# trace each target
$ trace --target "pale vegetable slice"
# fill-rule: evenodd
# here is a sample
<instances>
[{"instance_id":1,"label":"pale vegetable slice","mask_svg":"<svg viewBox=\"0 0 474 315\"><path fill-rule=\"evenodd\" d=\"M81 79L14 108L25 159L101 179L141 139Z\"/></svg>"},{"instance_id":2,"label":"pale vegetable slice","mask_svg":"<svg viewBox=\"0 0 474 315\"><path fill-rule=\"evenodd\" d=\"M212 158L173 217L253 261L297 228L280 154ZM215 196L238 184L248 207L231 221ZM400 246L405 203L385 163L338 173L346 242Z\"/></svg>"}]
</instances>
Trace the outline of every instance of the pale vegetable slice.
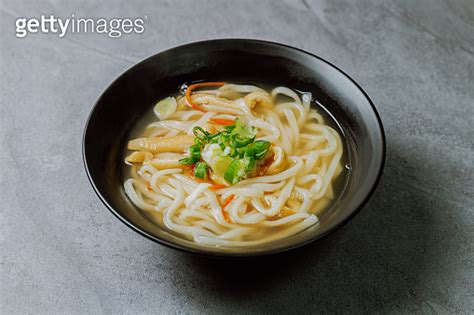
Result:
<instances>
[{"instance_id":1,"label":"pale vegetable slice","mask_svg":"<svg viewBox=\"0 0 474 315\"><path fill-rule=\"evenodd\" d=\"M220 156L213 160L213 164L211 167L216 176L223 178L224 176L224 174L227 169L232 162L232 158Z\"/></svg>"},{"instance_id":2,"label":"pale vegetable slice","mask_svg":"<svg viewBox=\"0 0 474 315\"><path fill-rule=\"evenodd\" d=\"M173 97L168 97L161 100L155 105L153 110L155 115L155 116L161 120L167 119L169 117L173 114L174 114L177 108L177 102L175 98Z\"/></svg>"},{"instance_id":3,"label":"pale vegetable slice","mask_svg":"<svg viewBox=\"0 0 474 315\"><path fill-rule=\"evenodd\" d=\"M181 168L185 168L185 166L178 161L186 156L184 154L167 152L154 154L150 152L146 151L135 151L129 155L126 159L127 162L132 163L139 163L145 165L150 165L158 169Z\"/></svg>"},{"instance_id":4,"label":"pale vegetable slice","mask_svg":"<svg viewBox=\"0 0 474 315\"><path fill-rule=\"evenodd\" d=\"M186 168L187 166L180 163L179 160L186 157L185 156L184 154L174 153L160 153L155 155L152 159L148 160L147 160L142 164L146 165L150 165L160 170L174 168Z\"/></svg>"},{"instance_id":5,"label":"pale vegetable slice","mask_svg":"<svg viewBox=\"0 0 474 315\"><path fill-rule=\"evenodd\" d=\"M150 160L153 159L153 155L151 152L143 151L136 151L132 153L125 159L125 161L131 163L142 163L146 160Z\"/></svg>"},{"instance_id":6,"label":"pale vegetable slice","mask_svg":"<svg viewBox=\"0 0 474 315\"><path fill-rule=\"evenodd\" d=\"M222 156L223 152L221 148L218 144L207 144L204 148L201 154L202 159L204 160L211 169L214 175L220 178L223 178L225 172L228 167L233 159L226 156Z\"/></svg>"},{"instance_id":7,"label":"pale vegetable slice","mask_svg":"<svg viewBox=\"0 0 474 315\"><path fill-rule=\"evenodd\" d=\"M128 149L133 150L139 150L148 151L153 153L172 152L183 152L190 146L194 144L194 137L189 135L177 135L175 136L153 137L143 138L139 138L129 141L128 145Z\"/></svg>"}]
</instances>

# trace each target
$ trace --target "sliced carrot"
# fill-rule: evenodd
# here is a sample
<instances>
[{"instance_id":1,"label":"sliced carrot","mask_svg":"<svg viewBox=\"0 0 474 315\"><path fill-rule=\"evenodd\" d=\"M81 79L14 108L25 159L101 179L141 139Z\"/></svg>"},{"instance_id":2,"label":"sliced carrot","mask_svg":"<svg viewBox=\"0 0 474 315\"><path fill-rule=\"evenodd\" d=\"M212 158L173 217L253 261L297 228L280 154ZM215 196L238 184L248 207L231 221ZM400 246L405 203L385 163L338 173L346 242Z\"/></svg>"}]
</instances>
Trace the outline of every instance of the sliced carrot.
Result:
<instances>
[{"instance_id":1,"label":"sliced carrot","mask_svg":"<svg viewBox=\"0 0 474 315\"><path fill-rule=\"evenodd\" d=\"M224 188L228 187L228 186L220 184L215 184L210 187L211 190L215 190Z\"/></svg>"},{"instance_id":2,"label":"sliced carrot","mask_svg":"<svg viewBox=\"0 0 474 315\"><path fill-rule=\"evenodd\" d=\"M227 223L233 223L228 213L227 213L223 208L222 211L224 218Z\"/></svg>"},{"instance_id":3,"label":"sliced carrot","mask_svg":"<svg viewBox=\"0 0 474 315\"><path fill-rule=\"evenodd\" d=\"M200 106L195 103L194 102L191 96L192 91L198 88L204 87L215 86L222 86L227 83L223 82L203 82L199 83L193 84L187 87L185 94L186 101L189 106L197 110L204 112L206 112L206 110L202 109Z\"/></svg>"},{"instance_id":4,"label":"sliced carrot","mask_svg":"<svg viewBox=\"0 0 474 315\"><path fill-rule=\"evenodd\" d=\"M220 125L228 126L230 125L234 125L236 121L228 119L210 118L209 120L214 123Z\"/></svg>"},{"instance_id":5,"label":"sliced carrot","mask_svg":"<svg viewBox=\"0 0 474 315\"><path fill-rule=\"evenodd\" d=\"M232 194L227 197L222 205L222 207L224 210L226 206L234 199L235 195Z\"/></svg>"},{"instance_id":6,"label":"sliced carrot","mask_svg":"<svg viewBox=\"0 0 474 315\"><path fill-rule=\"evenodd\" d=\"M231 202L234 197L234 195L232 194L227 197L223 204L222 205L218 197L217 200L219 204L221 207L221 211L226 222L229 223L233 223L229 215L225 210L224 208Z\"/></svg>"}]
</instances>

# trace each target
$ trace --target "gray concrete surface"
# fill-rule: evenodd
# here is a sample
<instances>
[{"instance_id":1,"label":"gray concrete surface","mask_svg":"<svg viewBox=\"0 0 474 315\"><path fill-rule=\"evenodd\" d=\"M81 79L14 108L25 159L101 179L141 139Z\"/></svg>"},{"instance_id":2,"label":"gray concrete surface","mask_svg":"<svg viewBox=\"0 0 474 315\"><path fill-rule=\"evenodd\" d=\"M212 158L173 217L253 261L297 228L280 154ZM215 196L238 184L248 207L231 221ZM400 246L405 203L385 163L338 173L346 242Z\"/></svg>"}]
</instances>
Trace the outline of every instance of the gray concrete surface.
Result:
<instances>
[{"instance_id":1,"label":"gray concrete surface","mask_svg":"<svg viewBox=\"0 0 474 315\"><path fill-rule=\"evenodd\" d=\"M474 214L473 174L474 164L474 4L472 0L448 1L370 1L189 1L24 1L2 0L0 6L1 125L0 188L0 313L227 313L290 313L303 312L328 313L474 313L474 308ZM282 42L313 52L340 66L363 86L378 107L386 127L388 146L385 174L374 197L362 212L341 230L309 248L278 258L246 262L232 262L205 260L164 248L134 233L109 213L94 194L84 172L81 155L81 136L87 115L98 96L115 77L139 60L166 48L193 41L223 37L248 37ZM96 34L71 34L61 39L51 34L34 34L22 39L15 38L14 20L20 16L37 17L42 13L67 18L71 13L87 17L147 17L144 34L112 39Z\"/></svg>"}]
</instances>

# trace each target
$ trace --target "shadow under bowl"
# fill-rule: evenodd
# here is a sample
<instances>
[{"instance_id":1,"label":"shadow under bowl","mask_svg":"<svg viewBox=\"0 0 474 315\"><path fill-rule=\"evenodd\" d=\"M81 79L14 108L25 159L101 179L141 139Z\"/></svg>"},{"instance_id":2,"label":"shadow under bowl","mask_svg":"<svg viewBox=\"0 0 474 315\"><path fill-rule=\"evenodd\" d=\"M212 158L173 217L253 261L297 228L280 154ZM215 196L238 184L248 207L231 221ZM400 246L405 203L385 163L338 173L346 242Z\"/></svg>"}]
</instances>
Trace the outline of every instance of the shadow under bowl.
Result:
<instances>
[{"instance_id":1,"label":"shadow under bowl","mask_svg":"<svg viewBox=\"0 0 474 315\"><path fill-rule=\"evenodd\" d=\"M358 84L338 68L321 58L304 51L281 44L247 39L224 39L193 43L173 48L150 57L127 70L106 89L95 104L86 123L83 140L83 158L87 174L96 193L109 210L128 226L151 240L176 249L209 256L245 257L279 253L299 247L321 238L341 226L356 214L368 200L380 179L385 158L385 139L381 120L372 102ZM149 111L156 100L175 93L177 88L184 83L201 80L239 82L263 82L268 84L289 86L294 89L312 93L314 99L321 103L337 121L344 135L349 152L352 170L344 191L333 211L322 217L318 224L290 237L263 245L228 249L220 247L204 247L175 235L155 224L130 202L123 189L123 151L130 132L138 121Z\"/></svg>"}]
</instances>

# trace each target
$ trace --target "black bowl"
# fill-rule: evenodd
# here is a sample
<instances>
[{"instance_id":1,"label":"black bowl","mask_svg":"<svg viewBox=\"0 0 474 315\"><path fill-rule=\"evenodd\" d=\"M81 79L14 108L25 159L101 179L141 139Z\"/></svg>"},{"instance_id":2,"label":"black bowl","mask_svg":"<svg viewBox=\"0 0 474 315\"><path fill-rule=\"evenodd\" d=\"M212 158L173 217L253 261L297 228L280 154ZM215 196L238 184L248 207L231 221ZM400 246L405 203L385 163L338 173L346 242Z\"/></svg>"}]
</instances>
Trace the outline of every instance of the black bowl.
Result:
<instances>
[{"instance_id":1,"label":"black bowl","mask_svg":"<svg viewBox=\"0 0 474 315\"><path fill-rule=\"evenodd\" d=\"M319 57L298 49L280 44L255 40L239 39L224 39L193 43L173 48L150 57L129 69L111 84L100 97L94 106L86 123L83 141L83 159L89 179L96 193L109 210L128 226L152 240L176 249L213 256L253 256L283 252L319 239L338 228L355 215L368 200L381 177L385 156L385 139L381 120L371 100L355 81L333 65ZM320 223L286 239L261 246L240 248L233 250L222 248L203 247L174 235L158 227L128 200L123 190L123 148L134 125L144 114L150 111L153 102L167 95L174 94L181 83L202 80L215 81L260 82L283 85L302 91L312 92L314 98L324 105L337 120L346 138L352 169L346 188L332 212L320 219Z\"/></svg>"}]
</instances>

